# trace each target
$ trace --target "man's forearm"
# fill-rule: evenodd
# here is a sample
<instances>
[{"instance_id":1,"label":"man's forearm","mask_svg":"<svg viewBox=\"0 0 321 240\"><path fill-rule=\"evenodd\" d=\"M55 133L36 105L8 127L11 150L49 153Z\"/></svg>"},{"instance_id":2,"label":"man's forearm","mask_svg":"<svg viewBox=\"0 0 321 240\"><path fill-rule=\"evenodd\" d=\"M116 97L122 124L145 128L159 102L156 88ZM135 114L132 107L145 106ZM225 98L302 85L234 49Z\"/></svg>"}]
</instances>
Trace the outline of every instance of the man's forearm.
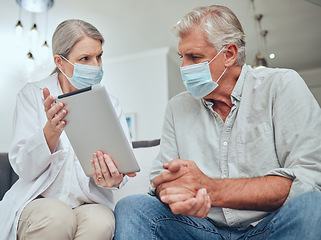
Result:
<instances>
[{"instance_id":1,"label":"man's forearm","mask_svg":"<svg viewBox=\"0 0 321 240\"><path fill-rule=\"evenodd\" d=\"M211 198L212 206L237 209L250 210L255 210L272 211L277 209L283 205L290 191L293 180L278 176L264 176L266 177L254 178L230 179L215 179L205 180L211 182L204 183Z\"/></svg>"}]
</instances>

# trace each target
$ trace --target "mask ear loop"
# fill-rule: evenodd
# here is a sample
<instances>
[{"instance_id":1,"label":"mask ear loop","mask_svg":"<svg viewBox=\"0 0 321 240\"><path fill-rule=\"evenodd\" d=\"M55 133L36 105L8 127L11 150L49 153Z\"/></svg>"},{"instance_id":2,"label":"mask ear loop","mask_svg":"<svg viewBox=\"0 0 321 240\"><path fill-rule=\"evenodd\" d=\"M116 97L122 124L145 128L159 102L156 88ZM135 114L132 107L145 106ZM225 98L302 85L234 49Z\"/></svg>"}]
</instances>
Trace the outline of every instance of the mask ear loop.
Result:
<instances>
[{"instance_id":1,"label":"mask ear loop","mask_svg":"<svg viewBox=\"0 0 321 240\"><path fill-rule=\"evenodd\" d=\"M214 55L214 58L208 63L210 64L221 52L225 49L225 45L217 54L215 57Z\"/></svg>"},{"instance_id":2,"label":"mask ear loop","mask_svg":"<svg viewBox=\"0 0 321 240\"><path fill-rule=\"evenodd\" d=\"M74 66L74 64L72 63L66 58L62 55L60 53L59 57L60 56L65 60Z\"/></svg>"},{"instance_id":3,"label":"mask ear loop","mask_svg":"<svg viewBox=\"0 0 321 240\"><path fill-rule=\"evenodd\" d=\"M225 48L225 45L218 53L209 63L210 64ZM225 69L216 82L217 83L218 83L226 71L227 69L226 67Z\"/></svg>"},{"instance_id":4,"label":"mask ear loop","mask_svg":"<svg viewBox=\"0 0 321 240\"><path fill-rule=\"evenodd\" d=\"M61 57L72 65L74 66L74 64L73 64L66 58L60 54L58 55ZM68 80L69 82L69 77L58 67L57 67L62 74L65 75L65 76Z\"/></svg>"},{"instance_id":5,"label":"mask ear loop","mask_svg":"<svg viewBox=\"0 0 321 240\"><path fill-rule=\"evenodd\" d=\"M221 75L216 82L217 83L218 83L225 72L226 72L227 68L225 68L225 69Z\"/></svg>"},{"instance_id":6,"label":"mask ear loop","mask_svg":"<svg viewBox=\"0 0 321 240\"><path fill-rule=\"evenodd\" d=\"M57 67L64 76L69 80L69 77L58 67Z\"/></svg>"},{"instance_id":7,"label":"mask ear loop","mask_svg":"<svg viewBox=\"0 0 321 240\"><path fill-rule=\"evenodd\" d=\"M58 55L68 62L74 66L74 64L72 63L62 55L60 55L62 54ZM58 67L56 67L60 70L61 74L62 72L64 76L69 80L69 77Z\"/></svg>"}]
</instances>

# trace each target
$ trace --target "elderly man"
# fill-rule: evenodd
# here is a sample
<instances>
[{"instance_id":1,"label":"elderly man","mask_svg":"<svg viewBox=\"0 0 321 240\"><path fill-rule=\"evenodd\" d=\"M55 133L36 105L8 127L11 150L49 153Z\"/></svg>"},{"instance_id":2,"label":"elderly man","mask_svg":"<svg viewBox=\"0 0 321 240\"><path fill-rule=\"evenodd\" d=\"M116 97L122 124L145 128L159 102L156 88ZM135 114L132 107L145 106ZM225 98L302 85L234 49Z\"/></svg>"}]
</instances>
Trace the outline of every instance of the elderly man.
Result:
<instances>
[{"instance_id":1,"label":"elderly man","mask_svg":"<svg viewBox=\"0 0 321 240\"><path fill-rule=\"evenodd\" d=\"M196 8L174 26L174 30L179 38L178 53L182 58L181 75L188 92L181 93L169 101L165 116L160 151L153 164L151 175L151 191L157 197L146 195L134 195L121 200L115 208L116 228L115 239L259 239L320 239L321 233L321 173L321 110L303 80L295 71L287 69L253 69L245 64L245 36L241 25L234 13L226 7L214 5L213 6Z\"/></svg>"}]
</instances>

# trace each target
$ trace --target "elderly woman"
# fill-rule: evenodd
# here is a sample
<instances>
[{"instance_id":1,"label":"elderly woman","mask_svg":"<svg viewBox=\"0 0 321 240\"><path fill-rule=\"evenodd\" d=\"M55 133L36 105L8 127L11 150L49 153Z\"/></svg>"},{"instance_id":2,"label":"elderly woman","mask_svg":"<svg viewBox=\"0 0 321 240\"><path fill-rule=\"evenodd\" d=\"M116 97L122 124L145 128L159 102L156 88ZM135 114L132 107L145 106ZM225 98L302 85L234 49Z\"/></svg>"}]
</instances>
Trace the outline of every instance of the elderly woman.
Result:
<instances>
[{"instance_id":1,"label":"elderly woman","mask_svg":"<svg viewBox=\"0 0 321 240\"><path fill-rule=\"evenodd\" d=\"M81 20L67 20L58 25L52 39L53 52L56 69L48 78L38 82L29 83L18 93L14 122L14 133L12 145L9 155L11 164L15 171L19 175L19 179L7 193L0 203L0 225L1 239L92 239L112 239L114 232L113 197L111 188L123 186L124 180L124 175L119 173L109 156L99 151L93 154L92 164L93 168L93 177L89 178L84 173L63 129L65 125L63 119L67 112L64 108L63 103L52 105L55 96L99 83L103 77L102 62L102 46L104 39L98 30L92 25ZM129 137L127 126L117 99L111 96L112 102L125 133ZM102 169L110 170L103 173ZM134 177L134 173L129 175Z\"/></svg>"}]
</instances>

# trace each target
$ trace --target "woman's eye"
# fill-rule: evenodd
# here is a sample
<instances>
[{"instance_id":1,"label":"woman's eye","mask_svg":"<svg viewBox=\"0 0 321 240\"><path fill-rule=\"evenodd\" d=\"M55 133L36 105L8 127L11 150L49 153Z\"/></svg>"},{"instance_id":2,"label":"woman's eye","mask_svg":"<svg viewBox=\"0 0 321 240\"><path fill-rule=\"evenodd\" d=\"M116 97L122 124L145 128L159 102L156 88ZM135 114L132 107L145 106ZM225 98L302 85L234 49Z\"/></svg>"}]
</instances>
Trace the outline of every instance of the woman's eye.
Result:
<instances>
[{"instance_id":1,"label":"woman's eye","mask_svg":"<svg viewBox=\"0 0 321 240\"><path fill-rule=\"evenodd\" d=\"M88 57L84 57L79 60L83 61L87 61L88 59Z\"/></svg>"},{"instance_id":2,"label":"woman's eye","mask_svg":"<svg viewBox=\"0 0 321 240\"><path fill-rule=\"evenodd\" d=\"M102 54L101 54L97 56L97 58L99 61L102 57Z\"/></svg>"}]
</instances>

